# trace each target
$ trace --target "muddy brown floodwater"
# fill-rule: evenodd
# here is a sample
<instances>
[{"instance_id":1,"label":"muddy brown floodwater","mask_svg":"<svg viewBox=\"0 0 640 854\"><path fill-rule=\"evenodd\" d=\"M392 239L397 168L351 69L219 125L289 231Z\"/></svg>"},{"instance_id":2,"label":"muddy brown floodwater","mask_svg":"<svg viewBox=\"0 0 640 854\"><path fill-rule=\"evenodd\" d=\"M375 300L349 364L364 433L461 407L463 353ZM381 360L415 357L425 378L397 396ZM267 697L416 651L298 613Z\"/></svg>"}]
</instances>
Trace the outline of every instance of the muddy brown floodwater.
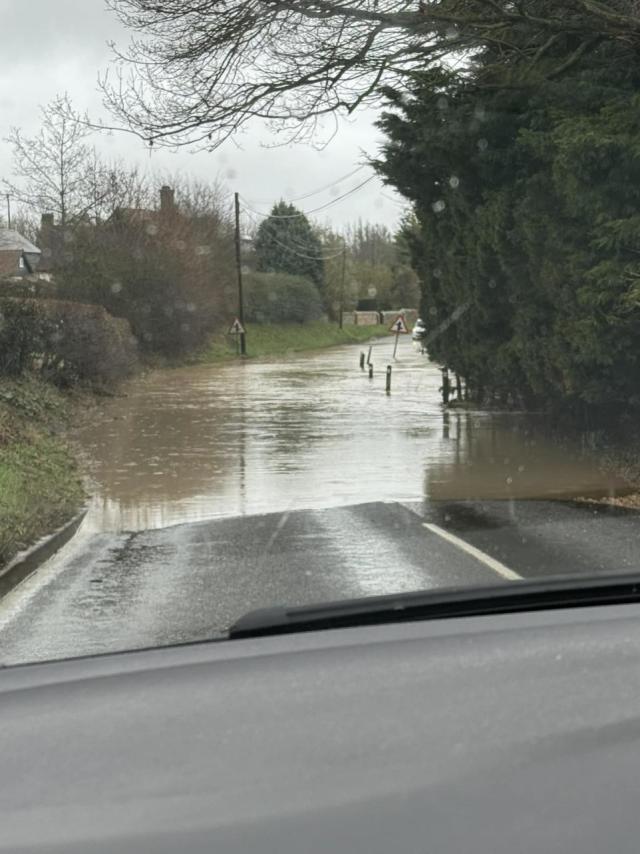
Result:
<instances>
[{"instance_id":1,"label":"muddy brown floodwater","mask_svg":"<svg viewBox=\"0 0 640 854\"><path fill-rule=\"evenodd\" d=\"M467 498L567 498L582 495L609 495L626 487L601 469L580 435L563 441L549 436L543 420L517 414L442 411L439 393L440 373L404 339L396 362L392 362L392 339L373 341L374 380L358 368L360 345L289 356L275 361L252 361L158 371L130 383L127 395L107 402L98 418L78 431L77 438L88 460L95 491L86 527L94 531L139 530L216 517L324 507L373 501L456 500ZM385 394L384 370L393 363L392 394Z\"/></svg>"}]
</instances>

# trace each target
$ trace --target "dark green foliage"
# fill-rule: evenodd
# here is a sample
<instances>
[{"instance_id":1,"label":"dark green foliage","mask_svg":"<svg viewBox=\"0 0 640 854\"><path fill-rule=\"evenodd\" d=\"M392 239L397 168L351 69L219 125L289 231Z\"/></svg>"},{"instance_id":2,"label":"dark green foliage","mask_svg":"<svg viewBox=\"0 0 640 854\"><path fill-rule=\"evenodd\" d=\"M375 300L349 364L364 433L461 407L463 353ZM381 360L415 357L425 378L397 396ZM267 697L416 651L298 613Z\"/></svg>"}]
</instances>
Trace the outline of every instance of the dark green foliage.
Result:
<instances>
[{"instance_id":1,"label":"dark green foliage","mask_svg":"<svg viewBox=\"0 0 640 854\"><path fill-rule=\"evenodd\" d=\"M0 302L0 374L12 376L18 375L30 366L35 354L42 352L44 345L44 338L48 335L48 330L43 329L43 319L38 303L30 299L3 298Z\"/></svg>"},{"instance_id":2,"label":"dark green foliage","mask_svg":"<svg viewBox=\"0 0 640 854\"><path fill-rule=\"evenodd\" d=\"M389 294L388 306L383 307L386 309L403 308L415 308L419 305L420 297L419 285L414 271L409 264L400 264L393 267L392 272L393 278Z\"/></svg>"},{"instance_id":3,"label":"dark green foliage","mask_svg":"<svg viewBox=\"0 0 640 854\"><path fill-rule=\"evenodd\" d=\"M280 273L251 273L246 278L246 296L245 315L248 322L263 323L306 323L320 319L323 314L322 300L316 287L311 281L299 276L293 276Z\"/></svg>"},{"instance_id":4,"label":"dark green foliage","mask_svg":"<svg viewBox=\"0 0 640 854\"><path fill-rule=\"evenodd\" d=\"M307 218L292 205L282 201L274 205L270 216L260 224L255 243L255 253L258 272L283 273L308 279L322 292L324 284L324 268L322 243Z\"/></svg>"},{"instance_id":5,"label":"dark green foliage","mask_svg":"<svg viewBox=\"0 0 640 854\"><path fill-rule=\"evenodd\" d=\"M380 121L388 140L377 168L415 205L415 221L405 223L404 236L422 283L422 314L433 330L442 329L431 345L432 356L469 379L471 386L521 398L528 404L640 404L640 77L637 53L621 44L595 42L575 61L575 45L569 36L557 35L552 51L525 79L513 54L493 55L488 49L477 58L470 74L436 70L416 77L409 93L387 92L392 108ZM564 73L545 76L545 62L556 68L564 55L573 60ZM456 308L462 312L456 322L446 325Z\"/></svg>"},{"instance_id":6,"label":"dark green foliage","mask_svg":"<svg viewBox=\"0 0 640 854\"><path fill-rule=\"evenodd\" d=\"M52 300L1 298L0 303L0 374L17 375L29 369L38 371L42 377L63 387L80 383L98 389L110 386L131 374L137 364L137 346L129 325L126 321L112 317L100 306Z\"/></svg>"}]
</instances>

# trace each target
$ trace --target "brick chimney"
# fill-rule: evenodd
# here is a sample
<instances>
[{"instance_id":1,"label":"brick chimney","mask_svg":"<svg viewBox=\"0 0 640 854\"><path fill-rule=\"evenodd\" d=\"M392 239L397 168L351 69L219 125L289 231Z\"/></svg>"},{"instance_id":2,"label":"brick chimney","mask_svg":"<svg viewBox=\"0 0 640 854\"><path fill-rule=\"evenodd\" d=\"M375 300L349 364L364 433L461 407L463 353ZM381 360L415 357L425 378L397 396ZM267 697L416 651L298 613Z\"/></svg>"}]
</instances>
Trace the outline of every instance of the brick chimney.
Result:
<instances>
[{"instance_id":1,"label":"brick chimney","mask_svg":"<svg viewBox=\"0 0 640 854\"><path fill-rule=\"evenodd\" d=\"M46 273L53 272L60 254L59 249L60 241L58 231L55 227L54 213L43 213L41 216L41 224L38 236L38 244L42 254L39 266L39 271Z\"/></svg>"},{"instance_id":2,"label":"brick chimney","mask_svg":"<svg viewBox=\"0 0 640 854\"><path fill-rule=\"evenodd\" d=\"M162 213L165 214L172 213L175 208L175 195L174 191L170 186L165 185L160 188L160 208Z\"/></svg>"}]
</instances>

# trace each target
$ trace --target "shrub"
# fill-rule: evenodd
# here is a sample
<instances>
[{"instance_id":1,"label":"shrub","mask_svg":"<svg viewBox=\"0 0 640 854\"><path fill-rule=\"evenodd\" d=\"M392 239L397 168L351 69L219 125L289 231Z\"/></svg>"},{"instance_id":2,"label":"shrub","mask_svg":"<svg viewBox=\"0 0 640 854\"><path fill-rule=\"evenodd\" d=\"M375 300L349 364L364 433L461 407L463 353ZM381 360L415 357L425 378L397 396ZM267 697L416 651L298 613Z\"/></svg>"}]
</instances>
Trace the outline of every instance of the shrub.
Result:
<instances>
[{"instance_id":1,"label":"shrub","mask_svg":"<svg viewBox=\"0 0 640 854\"><path fill-rule=\"evenodd\" d=\"M143 350L170 356L179 356L202 347L217 324L228 318L233 309L227 303L227 289L235 297L233 245L224 225L216 226L211 217L189 218L177 212L174 216L155 217L150 221L126 215L76 236L71 253L56 275L60 298L101 305L112 315L128 320Z\"/></svg>"},{"instance_id":2,"label":"shrub","mask_svg":"<svg viewBox=\"0 0 640 854\"><path fill-rule=\"evenodd\" d=\"M91 281L76 281L71 285L64 283L64 295L72 300L80 299L88 303L103 306L111 315L122 319L129 325L138 340L142 350L170 356L181 355L199 347L206 341L214 324L215 313L207 302L197 294L190 293L171 270L158 271L143 268L139 270L129 270L120 277L96 275Z\"/></svg>"},{"instance_id":3,"label":"shrub","mask_svg":"<svg viewBox=\"0 0 640 854\"><path fill-rule=\"evenodd\" d=\"M10 298L3 298L0 302L0 371L6 375L16 375L22 373L33 361L34 354L42 352L44 345L44 336L45 332L42 315L37 302L30 299L26 300Z\"/></svg>"},{"instance_id":4,"label":"shrub","mask_svg":"<svg viewBox=\"0 0 640 854\"><path fill-rule=\"evenodd\" d=\"M41 300L2 298L0 302L0 371L6 374L17 374L29 368L37 368L43 376L59 385L87 384L97 388L109 386L131 374L136 366L137 358L136 343L127 320L113 318L103 307L55 300Z\"/></svg>"},{"instance_id":5,"label":"shrub","mask_svg":"<svg viewBox=\"0 0 640 854\"><path fill-rule=\"evenodd\" d=\"M245 315L248 322L265 323L301 323L310 322L320 319L324 314L321 296L313 283L307 278L279 273L251 273L246 278L246 300Z\"/></svg>"},{"instance_id":6,"label":"shrub","mask_svg":"<svg viewBox=\"0 0 640 854\"><path fill-rule=\"evenodd\" d=\"M25 299L33 298L42 299L46 298L51 299L58 299L60 296L58 286L56 282L38 278L35 276L25 276L20 278L14 278L0 279L0 286L3 296L13 297Z\"/></svg>"}]
</instances>

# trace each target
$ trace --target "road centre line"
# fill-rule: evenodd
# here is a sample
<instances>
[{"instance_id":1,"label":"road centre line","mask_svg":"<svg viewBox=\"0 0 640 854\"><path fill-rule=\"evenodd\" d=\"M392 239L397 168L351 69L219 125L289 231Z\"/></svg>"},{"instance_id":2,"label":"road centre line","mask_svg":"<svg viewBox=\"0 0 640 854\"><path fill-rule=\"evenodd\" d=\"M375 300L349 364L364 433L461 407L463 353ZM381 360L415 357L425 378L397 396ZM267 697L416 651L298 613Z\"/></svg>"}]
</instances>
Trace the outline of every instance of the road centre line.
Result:
<instances>
[{"instance_id":1,"label":"road centre line","mask_svg":"<svg viewBox=\"0 0 640 854\"><path fill-rule=\"evenodd\" d=\"M516 581L523 580L523 577L489 555L483 552L462 539L437 525L430 523L423 523L423 527L438 536L459 548L479 561L505 579L512 581Z\"/></svg>"}]
</instances>

